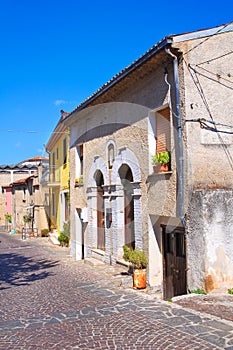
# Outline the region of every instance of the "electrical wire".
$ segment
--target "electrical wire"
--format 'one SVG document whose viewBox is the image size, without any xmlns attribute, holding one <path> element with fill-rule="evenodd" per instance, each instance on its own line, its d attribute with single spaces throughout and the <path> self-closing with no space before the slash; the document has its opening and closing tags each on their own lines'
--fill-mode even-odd
<svg viewBox="0 0 233 350">
<path fill-rule="evenodd" d="M 206 75 L 200 72 L 199 72 L 189 64 L 190 69 L 192 69 L 195 73 L 200 75 L 208 79 L 221 85 L 231 90 L 233 90 L 233 87 L 231 87 L 223 83 L 216 79 L 209 77 Z"/>
<path fill-rule="evenodd" d="M 229 134 L 233 134 L 233 131 L 230 131 L 218 129 L 214 127 L 209 126 L 207 123 L 210 123 L 216 125 L 223 126 L 231 128 L 233 128 L 233 126 L 215 122 L 211 120 L 207 120 L 203 118 L 198 118 L 194 119 L 185 119 L 185 122 L 196 122 L 200 123 L 200 127 L 204 129 L 210 130 L 210 131 L 222 133 Z"/>
<path fill-rule="evenodd" d="M 190 66 L 186 61 L 184 58 L 184 61 L 188 70 L 197 89 L 202 100 L 212 121 L 214 125 L 212 128 L 208 126 L 207 127 L 203 121 L 202 126 L 202 128 L 208 129 L 209 131 L 216 132 L 220 141 L 222 146 L 230 165 L 230 166 L 233 171 L 233 158 L 223 139 L 221 135 L 222 132 L 221 132 L 217 129 L 211 112 L 201 84 L 195 71 L 191 71 L 191 67 Z M 223 132 L 226 133 L 231 133 L 229 132 Z"/>
<path fill-rule="evenodd" d="M 231 52 L 228 52 L 220 56 L 218 56 L 214 58 L 208 60 L 200 63 L 196 65 L 198 66 L 206 63 L 210 63 L 211 62 L 219 59 L 228 55 L 229 55 L 233 53 L 233 51 L 229 51 Z"/>
<path fill-rule="evenodd" d="M 222 77 L 220 74 L 212 72 L 211 71 L 206 69 L 207 68 L 199 67 L 199 65 L 195 65 L 195 67 L 198 67 L 196 68 L 201 69 L 207 72 L 208 73 L 218 77 L 219 78 L 231 84 L 233 84 L 233 81 L 230 80 Z"/>
<path fill-rule="evenodd" d="M 232 24 L 233 22 L 230 22 L 224 25 L 224 26 L 220 28 L 214 33 L 206 38 L 195 46 L 184 53 L 183 52 L 183 56 L 187 54 L 195 49 L 207 41 L 214 36 L 218 34 L 228 26 Z"/>
<path fill-rule="evenodd" d="M 210 109 L 208 105 L 208 103 L 203 91 L 202 87 L 195 71 L 191 72 L 191 68 L 190 64 L 187 63 L 185 59 L 184 60 L 184 61 L 189 72 L 196 87 L 203 102 L 207 110 L 207 111 L 213 121 L 213 118 Z"/>
</svg>

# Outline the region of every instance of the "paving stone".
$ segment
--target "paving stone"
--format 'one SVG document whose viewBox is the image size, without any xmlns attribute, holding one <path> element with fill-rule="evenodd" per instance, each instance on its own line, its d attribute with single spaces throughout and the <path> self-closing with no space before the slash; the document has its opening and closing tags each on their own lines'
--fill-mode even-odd
<svg viewBox="0 0 233 350">
<path fill-rule="evenodd" d="M 224 310 L 223 315 L 212 315 L 205 312 L 217 301 L 216 296 L 211 296 L 206 299 L 197 299 L 201 304 L 201 312 L 191 298 L 182 305 L 182 301 L 169 303 L 157 299 L 155 294 L 134 290 L 126 284 L 122 285 L 115 283 L 119 273 L 119 268 L 111 267 L 102 264 L 94 267 L 80 262 L 74 262 L 69 255 L 68 248 L 52 247 L 49 242 L 41 238 L 23 242 L 15 235 L 1 234 L 0 258 L 0 281 L 1 297 L 0 350 L 6 350 L 55 349 L 59 350 L 78 349 L 131 349 L 170 349 L 233 349 L 233 324 L 229 319 L 227 305 L 231 311 L 231 298 L 225 298 L 219 299 L 218 310 Z M 219 316 L 226 316 L 226 320 L 221 320 Z"/>
</svg>

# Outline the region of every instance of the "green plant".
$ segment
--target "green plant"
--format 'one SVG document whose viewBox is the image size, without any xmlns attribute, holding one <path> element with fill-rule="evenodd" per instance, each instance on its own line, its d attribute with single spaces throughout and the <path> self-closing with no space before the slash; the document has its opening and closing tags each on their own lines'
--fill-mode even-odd
<svg viewBox="0 0 233 350">
<path fill-rule="evenodd" d="M 206 292 L 202 289 L 195 289 L 197 290 L 192 290 L 191 293 L 197 294 L 201 294 L 206 295 Z"/>
<path fill-rule="evenodd" d="M 41 232 L 41 237 L 48 237 L 49 230 L 47 229 L 42 229 Z"/>
<path fill-rule="evenodd" d="M 24 223 L 26 223 L 31 222 L 32 218 L 30 216 L 26 215 L 24 215 L 23 218 Z"/>
<path fill-rule="evenodd" d="M 144 251 L 140 250 L 136 247 L 137 248 L 133 249 L 125 245 L 123 247 L 123 253 L 124 251 L 123 257 L 126 261 L 132 263 L 134 269 L 144 269 L 146 268 L 148 264 L 148 260 Z"/>
<path fill-rule="evenodd" d="M 69 237 L 68 237 L 63 233 L 61 232 L 59 236 L 58 237 L 58 241 L 59 241 L 61 246 L 65 246 L 63 245 L 67 246 L 69 243 Z"/>
<path fill-rule="evenodd" d="M 58 237 L 58 239 L 61 245 L 64 246 L 64 245 L 67 246 L 69 245 L 70 235 L 70 223 L 69 221 L 63 224 L 63 230 Z"/>
<path fill-rule="evenodd" d="M 5 220 L 9 223 L 13 222 L 12 221 L 12 215 L 7 213 L 6 215 L 5 213 Z"/>
<path fill-rule="evenodd" d="M 70 237 L 70 222 L 68 221 L 64 223 L 63 226 L 63 231 L 62 232 L 65 236 Z"/>
<path fill-rule="evenodd" d="M 228 294 L 229 294 L 233 295 L 233 288 L 228 288 Z"/>
<path fill-rule="evenodd" d="M 156 154 L 152 156 L 152 165 L 163 164 L 168 164 L 170 161 L 170 152 L 166 151 L 165 152 L 161 152 Z"/>
</svg>

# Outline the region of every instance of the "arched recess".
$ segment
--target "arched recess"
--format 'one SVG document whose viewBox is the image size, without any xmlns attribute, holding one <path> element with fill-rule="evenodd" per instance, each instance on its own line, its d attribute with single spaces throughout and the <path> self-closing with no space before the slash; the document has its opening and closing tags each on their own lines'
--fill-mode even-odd
<svg viewBox="0 0 233 350">
<path fill-rule="evenodd" d="M 97 218 L 97 249 L 105 250 L 105 222 L 104 218 L 105 218 L 104 197 L 104 188 L 103 190 L 104 180 L 103 175 L 101 171 L 97 170 L 94 175 L 94 178 L 96 182 L 97 190 L 96 194 L 97 194 L 96 204 Z"/>
<path fill-rule="evenodd" d="M 107 184 L 109 180 L 107 179 L 109 178 L 108 173 L 108 169 L 104 160 L 100 157 L 96 157 L 94 160 L 90 169 L 88 180 L 88 187 L 95 187 L 96 185 L 95 175 L 96 171 L 100 170 L 103 175 L 104 184 Z"/>
<path fill-rule="evenodd" d="M 122 254 L 122 246 L 125 244 L 129 244 L 137 247 L 142 248 L 142 221 L 141 198 L 141 173 L 138 160 L 134 153 L 126 147 L 120 149 L 120 151 L 114 162 L 111 175 L 112 195 L 112 209 L 113 235 L 114 239 L 113 246 L 114 255 L 121 258 Z M 127 224 L 126 216 L 128 215 L 128 222 Z"/>
<path fill-rule="evenodd" d="M 139 164 L 137 159 L 134 153 L 126 147 L 122 147 L 124 148 L 121 148 L 119 153 L 114 162 L 112 169 L 112 184 L 120 184 L 121 180 L 119 174 L 119 168 L 120 168 L 122 164 L 127 164 L 131 170 L 132 171 L 133 181 L 136 182 L 140 182 L 141 180 L 141 174 Z"/>
<path fill-rule="evenodd" d="M 134 195 L 133 181 L 133 177 L 132 172 L 130 168 L 127 164 L 122 164 L 122 165 L 119 169 L 119 174 L 123 188 L 124 198 L 124 244 L 134 249 L 135 247 L 135 240 L 134 219 L 134 200 L 133 193 Z"/>
<path fill-rule="evenodd" d="M 101 157 L 96 157 L 93 162 L 89 173 L 87 190 L 88 206 L 88 216 L 89 220 L 88 227 L 88 256 L 91 256 L 92 249 L 97 249 L 105 250 L 105 226 L 104 219 L 105 215 L 104 192 L 104 187 L 108 182 L 108 172 L 107 165 Z"/>
</svg>

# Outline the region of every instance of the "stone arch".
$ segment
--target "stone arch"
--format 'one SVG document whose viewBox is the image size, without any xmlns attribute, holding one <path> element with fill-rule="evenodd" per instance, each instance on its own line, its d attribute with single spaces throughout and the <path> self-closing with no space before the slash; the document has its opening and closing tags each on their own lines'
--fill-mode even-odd
<svg viewBox="0 0 233 350">
<path fill-rule="evenodd" d="M 100 170 L 103 175 L 104 183 L 104 184 L 108 184 L 109 179 L 107 166 L 104 160 L 100 157 L 96 157 L 93 162 L 89 172 L 88 183 L 88 187 L 96 187 L 96 184 L 95 175 L 98 170 Z"/>
<path fill-rule="evenodd" d="M 132 220 L 130 224 L 134 226 L 132 231 L 133 237 L 132 247 L 137 247 L 142 249 L 142 219 L 141 196 L 141 189 L 140 185 L 141 179 L 141 173 L 138 160 L 133 152 L 125 147 L 120 149 L 120 151 L 114 162 L 112 170 L 111 186 L 112 188 L 112 219 L 114 223 L 113 228 L 113 237 L 115 237 L 113 248 L 114 254 L 117 258 L 121 258 L 122 254 L 122 246 L 127 243 L 125 239 L 126 238 L 125 233 L 126 228 L 125 225 L 125 213 L 126 215 L 125 206 L 125 190 L 124 181 L 129 182 L 131 191 L 130 195 L 132 199 L 131 208 L 133 211 Z"/>
<path fill-rule="evenodd" d="M 119 175 L 119 171 L 120 167 L 124 164 L 128 165 L 132 172 L 133 178 L 133 182 L 140 182 L 141 180 L 141 174 L 139 164 L 137 158 L 133 152 L 126 147 L 122 148 L 121 148 L 119 153 L 114 162 L 112 170 L 112 184 L 121 184 L 121 180 Z"/>
<path fill-rule="evenodd" d="M 105 203 L 106 199 L 104 195 L 109 180 L 108 175 L 108 171 L 106 163 L 101 157 L 95 157 L 89 172 L 87 191 L 88 209 L 88 216 L 89 220 L 88 229 L 88 256 L 91 256 L 93 249 L 101 249 L 103 252 L 105 249 L 105 238 L 106 240 L 105 231 L 105 225 L 104 221 L 105 215 Z"/>
</svg>

